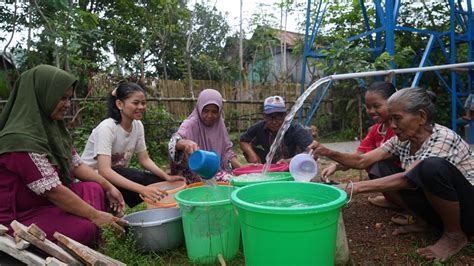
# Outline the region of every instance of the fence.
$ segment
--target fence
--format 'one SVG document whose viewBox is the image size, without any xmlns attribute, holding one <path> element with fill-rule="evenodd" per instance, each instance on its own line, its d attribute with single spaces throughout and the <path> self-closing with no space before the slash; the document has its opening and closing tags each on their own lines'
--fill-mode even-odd
<svg viewBox="0 0 474 266">
<path fill-rule="evenodd" d="M 192 112 L 199 94 L 203 89 L 212 88 L 220 91 L 225 101 L 224 108 L 224 112 L 229 129 L 233 131 L 240 131 L 244 130 L 254 123 L 262 118 L 263 100 L 270 95 L 280 95 L 285 99 L 287 107 L 291 107 L 300 94 L 300 84 L 255 85 L 249 86 L 243 89 L 231 85 L 227 83 L 203 80 L 195 80 L 193 83 L 193 93 L 189 90 L 187 82 L 183 81 L 165 80 L 147 79 L 142 83 L 147 89 L 147 101 L 151 104 L 161 104 L 179 121 L 185 118 Z M 99 97 L 112 90 L 118 82 L 112 77 L 105 75 L 96 75 L 89 81 L 90 95 L 89 99 L 77 99 L 78 101 L 89 100 L 98 100 L 93 97 Z M 308 99 L 303 107 L 303 116 L 305 116 L 313 99 Z M 322 112 L 328 109 L 327 103 L 331 101 L 327 101 L 323 105 Z"/>
<path fill-rule="evenodd" d="M 242 89 L 235 87 L 225 83 L 210 81 L 197 80 L 193 82 L 193 93 L 195 97 L 193 99 L 187 82 L 181 81 L 146 79 L 143 84 L 147 89 L 147 102 L 150 104 L 158 104 L 163 105 L 174 117 L 178 124 L 191 113 L 196 103 L 197 97 L 202 90 L 208 88 L 213 88 L 220 91 L 225 101 L 224 108 L 226 123 L 230 130 L 240 132 L 246 129 L 254 123 L 262 119 L 263 100 L 270 95 L 280 95 L 285 99 L 288 109 L 292 106 L 300 94 L 300 84 L 262 85 L 255 85 L 250 88 Z M 111 76 L 101 74 L 90 78 L 88 86 L 89 92 L 86 98 L 73 98 L 73 113 L 65 119 L 69 119 L 75 116 L 80 102 L 95 101 L 106 103 L 106 95 L 115 88 L 118 80 Z M 313 99 L 308 99 L 303 107 L 303 117 L 305 117 Z M 330 109 L 331 101 L 325 101 L 320 112 L 324 112 Z M 7 100 L 0 100 L 0 112 L 2 109 Z"/>
</svg>

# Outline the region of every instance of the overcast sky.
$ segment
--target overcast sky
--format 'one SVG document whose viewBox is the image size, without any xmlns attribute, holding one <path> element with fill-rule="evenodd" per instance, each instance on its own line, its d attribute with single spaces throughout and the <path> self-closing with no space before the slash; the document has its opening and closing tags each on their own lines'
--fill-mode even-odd
<svg viewBox="0 0 474 266">
<path fill-rule="evenodd" d="M 240 6 L 240 0 L 208 0 L 209 5 L 215 5 L 218 10 L 224 13 L 228 12 L 228 22 L 231 27 L 237 31 L 239 28 Z M 263 12 L 258 9 L 258 4 L 260 3 L 270 6 L 263 11 L 267 14 L 273 14 L 279 21 L 280 15 L 280 10 L 276 5 L 282 0 L 243 0 L 243 17 L 245 21 L 251 18 L 252 14 L 259 12 Z M 288 17 L 287 24 L 287 30 L 292 31 L 297 31 L 297 23 L 305 20 L 305 13 L 301 13 L 297 14 L 294 14 Z M 295 0 L 295 2 L 300 3 L 306 3 L 306 0 Z M 244 30 L 246 26 L 244 21 Z"/>
<path fill-rule="evenodd" d="M 275 5 L 282 1 L 280 0 L 243 0 L 243 16 L 244 20 L 243 27 L 245 32 L 250 33 L 249 30 L 248 22 L 252 15 L 252 14 L 259 13 L 272 14 L 276 18 L 278 23 L 280 18 L 280 9 Z M 240 5 L 240 0 L 206 0 L 210 6 L 214 6 L 226 16 L 229 24 L 233 31 L 239 31 Z M 296 14 L 289 15 L 287 22 L 287 31 L 300 31 L 302 30 L 297 28 L 297 24 L 305 20 L 305 12 L 300 12 Z M 258 8 L 259 3 L 265 4 L 267 7 L 263 11 Z M 306 0 L 294 0 L 298 3 L 306 3 Z M 17 41 L 19 36 L 17 35 L 10 47 Z M 7 43 L 5 42 L 0 42 L 0 49 Z M 251 36 L 245 36 L 248 38 Z"/>
</svg>

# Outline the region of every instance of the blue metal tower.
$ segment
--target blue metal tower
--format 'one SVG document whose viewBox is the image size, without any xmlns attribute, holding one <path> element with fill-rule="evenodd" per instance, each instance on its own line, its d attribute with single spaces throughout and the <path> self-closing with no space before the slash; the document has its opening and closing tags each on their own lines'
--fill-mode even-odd
<svg viewBox="0 0 474 266">
<path fill-rule="evenodd" d="M 418 65 L 420 67 L 431 66 L 430 56 L 434 49 L 439 49 L 447 64 L 457 63 L 457 51 L 460 44 L 467 44 L 467 61 L 472 62 L 472 57 L 474 41 L 474 20 L 471 0 L 449 0 L 450 16 L 450 30 L 446 32 L 439 32 L 430 30 L 407 27 L 398 24 L 397 20 L 403 0 L 373 0 L 366 4 L 364 0 L 359 0 L 365 27 L 365 31 L 347 40 L 352 41 L 364 38 L 368 38 L 370 50 L 375 58 L 385 51 L 392 56 L 396 55 L 395 42 L 395 31 L 402 31 L 426 35 L 428 40 Z M 308 58 L 324 58 L 323 48 L 316 48 L 315 41 L 323 21 L 329 1 L 320 0 L 313 4 L 311 0 L 307 1 L 306 27 L 301 82 L 301 93 L 304 93 L 305 70 L 308 63 Z M 453 130 L 457 131 L 457 112 L 463 109 L 463 104 L 460 98 L 465 96 L 474 90 L 471 86 L 471 76 L 468 77 L 468 87 L 459 82 L 457 71 L 451 71 L 450 81 L 447 80 L 436 70 L 435 73 L 447 91 L 451 92 L 452 108 L 451 113 Z M 327 86 L 318 90 L 304 123 L 307 126 L 333 83 L 329 83 Z M 423 72 L 417 72 L 414 77 L 411 86 L 418 86 L 422 76 Z M 369 18 L 367 10 L 368 5 L 373 5 L 375 17 Z M 468 143 L 474 143 L 474 129 L 469 132 Z M 374 28 L 371 27 L 370 20 L 375 19 Z M 470 128 L 474 128 L 474 122 L 470 122 Z M 298 116 L 302 122 L 302 111 Z M 392 62 L 392 70 L 396 67 Z M 316 7 L 313 12 L 313 5 Z"/>
</svg>

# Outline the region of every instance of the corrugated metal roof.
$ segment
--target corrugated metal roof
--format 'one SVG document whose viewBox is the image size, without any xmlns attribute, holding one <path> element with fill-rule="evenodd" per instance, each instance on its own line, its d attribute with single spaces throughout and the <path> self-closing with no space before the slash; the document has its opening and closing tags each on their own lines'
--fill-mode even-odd
<svg viewBox="0 0 474 266">
<path fill-rule="evenodd" d="M 289 47 L 291 47 L 295 46 L 298 42 L 298 41 L 303 39 L 304 37 L 304 35 L 299 33 L 287 31 L 284 31 L 276 30 L 277 32 L 275 38 L 279 39 L 282 42 L 286 42 Z"/>
</svg>

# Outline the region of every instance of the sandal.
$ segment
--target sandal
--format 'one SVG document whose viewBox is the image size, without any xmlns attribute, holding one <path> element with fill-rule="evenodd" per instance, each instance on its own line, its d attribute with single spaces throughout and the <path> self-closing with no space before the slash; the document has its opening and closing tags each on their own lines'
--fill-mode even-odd
<svg viewBox="0 0 474 266">
<path fill-rule="evenodd" d="M 398 206 L 390 202 L 382 195 L 380 196 L 372 197 L 368 197 L 368 202 L 376 206 L 385 208 L 400 209 Z"/>
<path fill-rule="evenodd" d="M 413 216 L 409 214 L 403 213 L 396 213 L 395 215 L 391 217 L 391 222 L 395 223 L 393 224 L 404 225 L 409 225 L 414 223 L 415 221 Z"/>
</svg>

